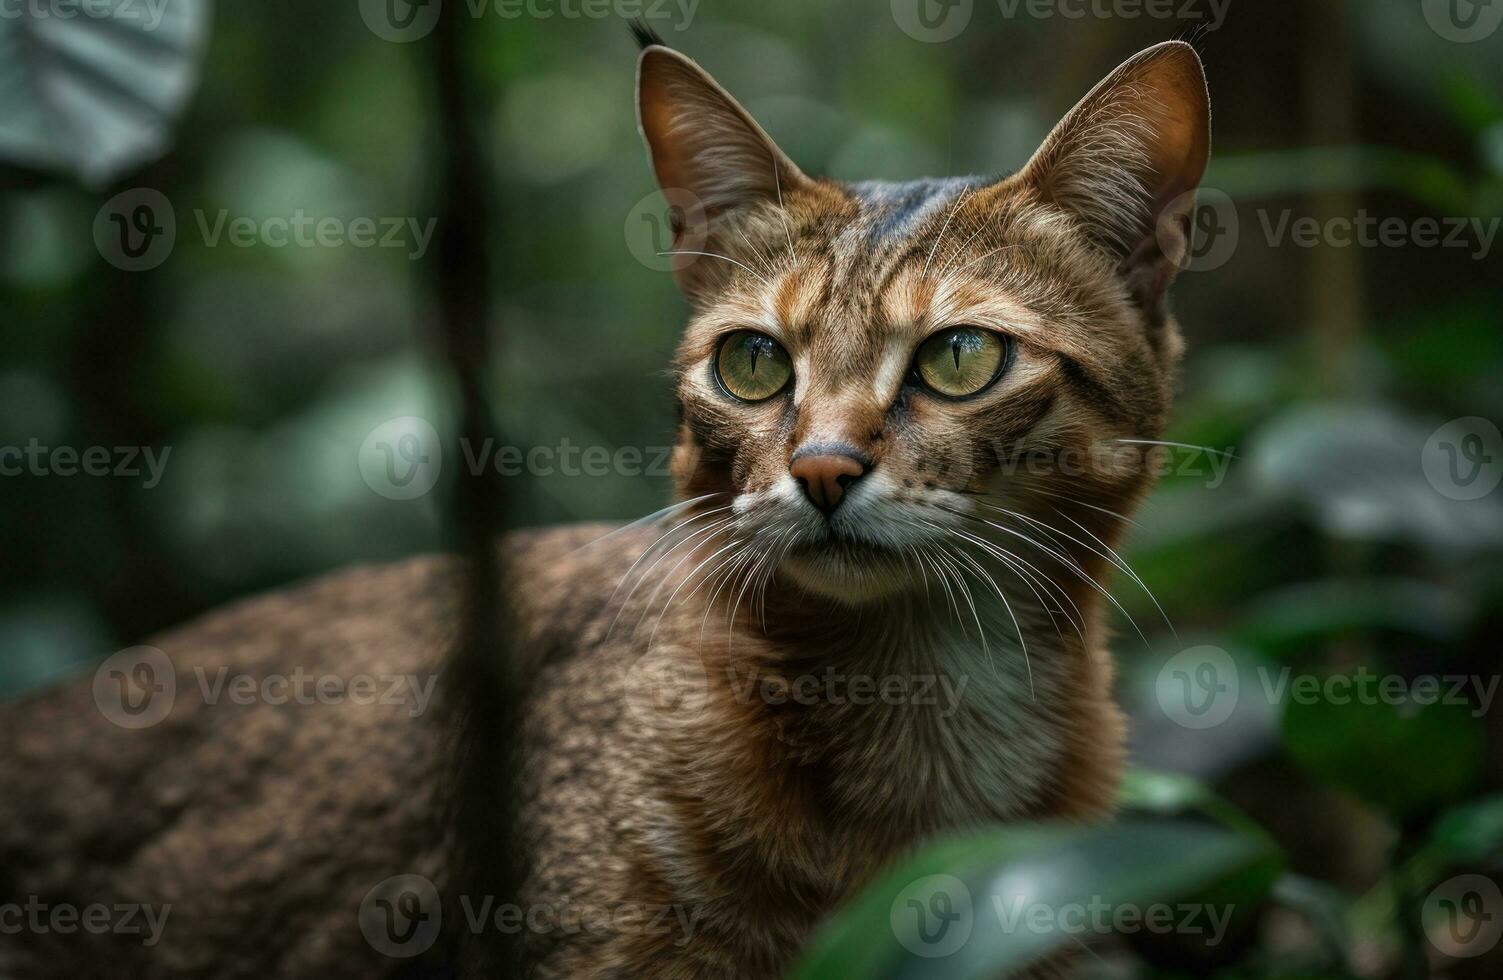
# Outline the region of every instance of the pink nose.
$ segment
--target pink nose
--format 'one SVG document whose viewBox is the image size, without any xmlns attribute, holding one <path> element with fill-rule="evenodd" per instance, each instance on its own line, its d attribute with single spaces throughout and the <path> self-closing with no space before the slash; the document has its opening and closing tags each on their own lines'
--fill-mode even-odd
<svg viewBox="0 0 1503 980">
<path fill-rule="evenodd" d="M 827 515 L 833 512 L 840 502 L 847 487 L 866 473 L 867 467 L 854 456 L 842 454 L 822 454 L 797 457 L 790 466 L 790 474 L 799 482 L 810 501 Z"/>
</svg>

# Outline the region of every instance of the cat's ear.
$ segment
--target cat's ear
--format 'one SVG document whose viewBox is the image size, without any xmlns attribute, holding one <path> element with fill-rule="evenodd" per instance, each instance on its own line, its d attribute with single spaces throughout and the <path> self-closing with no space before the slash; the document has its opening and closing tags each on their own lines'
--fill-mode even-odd
<svg viewBox="0 0 1503 980">
<path fill-rule="evenodd" d="M 1204 173 L 1210 150 L 1210 109 L 1204 69 L 1193 47 L 1173 40 L 1142 51 L 1115 70 L 1066 115 L 1021 173 L 1046 199 L 1079 219 L 1087 235 L 1118 260 L 1120 271 L 1135 298 L 1147 308 L 1157 304 L 1186 257 L 1190 242 L 1195 191 Z"/>
<path fill-rule="evenodd" d="M 659 183 L 666 193 L 688 191 L 710 222 L 724 211 L 762 199 L 774 201 L 809 181 L 753 119 L 708 73 L 682 54 L 657 44 L 644 49 L 638 63 L 637 90 L 638 122 Z"/>
</svg>

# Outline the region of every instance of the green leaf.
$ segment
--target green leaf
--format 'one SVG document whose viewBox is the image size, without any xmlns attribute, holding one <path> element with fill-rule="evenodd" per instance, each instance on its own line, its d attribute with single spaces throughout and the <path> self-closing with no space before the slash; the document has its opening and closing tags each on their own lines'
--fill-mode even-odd
<svg viewBox="0 0 1503 980">
<path fill-rule="evenodd" d="M 1479 862 L 1503 850 L 1503 794 L 1494 794 L 1457 807 L 1444 814 L 1435 824 L 1427 848 L 1436 859 L 1452 864 Z"/>
<path fill-rule="evenodd" d="M 1325 579 L 1291 584 L 1250 602 L 1234 634 L 1239 641 L 1272 656 L 1284 656 L 1320 648 L 1323 642 L 1350 635 L 1377 632 L 1396 632 L 1442 643 L 1455 643 L 1471 622 L 1473 613 L 1466 596 L 1457 588 L 1444 588 L 1419 580 L 1400 578 Z"/>
<path fill-rule="evenodd" d="M 89 184 L 103 184 L 164 152 L 171 126 L 195 85 L 210 18 L 208 0 L 97 0 L 77 5 L 21 3 L 0 20 L 0 158 L 23 166 L 73 172 Z"/>
<path fill-rule="evenodd" d="M 1324 683 L 1319 697 L 1298 696 L 1292 688 L 1284 717 L 1282 738 L 1291 757 L 1312 775 L 1352 792 L 1402 819 L 1461 796 L 1472 787 L 1482 767 L 1485 737 L 1468 705 L 1441 703 L 1417 705 L 1411 700 L 1398 706 L 1383 699 L 1381 678 L 1364 693 L 1358 679 L 1345 675 L 1331 675 L 1340 678 L 1337 688 Z"/>
<path fill-rule="evenodd" d="M 1425 843 L 1400 865 L 1391 869 L 1350 908 L 1348 916 L 1353 930 L 1369 935 L 1379 935 L 1393 927 L 1395 896 L 1428 888 L 1454 868 L 1480 864 L 1503 850 L 1503 794 L 1494 794 L 1454 807 L 1436 820 Z"/>
<path fill-rule="evenodd" d="M 834 978 L 990 978 L 1011 973 L 1058 949 L 1072 948 L 1108 932 L 1132 933 L 1195 928 L 1176 905 L 1235 882 L 1238 895 L 1265 895 L 1280 872 L 1281 858 L 1264 839 L 1201 822 L 1134 819 L 1104 826 L 1016 825 L 968 838 L 939 842 L 878 881 L 816 935 L 794 976 L 802 980 Z M 1211 932 L 1206 906 L 1199 906 L 1198 927 Z M 1169 913 L 1149 930 L 1145 916 Z"/>
<path fill-rule="evenodd" d="M 1349 896 L 1339 888 L 1326 882 L 1286 872 L 1274 886 L 1271 901 L 1300 914 L 1324 947 L 1331 962 L 1345 964 L 1351 959 L 1353 941 L 1349 924 L 1352 902 Z"/>
<path fill-rule="evenodd" d="M 1467 385 L 1484 384 L 1503 357 L 1503 334 L 1497 330 L 1496 300 L 1485 291 L 1467 292 L 1404 312 L 1372 339 L 1383 352 L 1387 369 L 1394 373 L 1395 382 L 1426 388 L 1433 399 L 1444 405 L 1444 399 L 1460 397 Z M 1499 125 L 1500 143 L 1503 143 L 1503 124 Z"/>
<path fill-rule="evenodd" d="M 1161 817 L 1195 815 L 1207 816 L 1228 828 L 1262 840 L 1272 848 L 1272 838 L 1251 818 L 1210 789 L 1204 782 L 1184 774 L 1155 770 L 1133 769 L 1124 776 L 1119 802 L 1126 808 Z"/>
</svg>

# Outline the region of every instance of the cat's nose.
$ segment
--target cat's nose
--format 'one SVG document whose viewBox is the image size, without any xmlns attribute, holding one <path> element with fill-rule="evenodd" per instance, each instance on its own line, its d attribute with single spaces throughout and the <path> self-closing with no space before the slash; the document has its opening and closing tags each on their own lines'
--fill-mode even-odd
<svg viewBox="0 0 1503 980">
<path fill-rule="evenodd" d="M 822 446 L 802 450 L 795 455 L 790 467 L 790 474 L 801 486 L 808 499 L 826 515 L 831 514 L 840 503 L 848 487 L 868 471 L 868 461 L 851 447 L 839 446 Z"/>
</svg>

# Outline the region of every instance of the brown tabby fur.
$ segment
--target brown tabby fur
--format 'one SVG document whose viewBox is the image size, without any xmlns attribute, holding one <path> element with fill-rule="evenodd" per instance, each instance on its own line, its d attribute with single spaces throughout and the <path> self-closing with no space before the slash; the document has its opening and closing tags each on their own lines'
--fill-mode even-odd
<svg viewBox="0 0 1503 980">
<path fill-rule="evenodd" d="M 1075 108 L 1025 169 L 1011 177 L 846 185 L 805 177 L 714 82 L 683 55 L 652 45 L 639 64 L 640 118 L 659 180 L 685 203 L 676 272 L 693 309 L 676 361 L 682 424 L 674 466 L 682 505 L 661 521 L 617 531 L 586 527 L 517 534 L 503 544 L 519 661 L 530 680 L 521 807 L 531 871 L 523 906 L 586 910 L 594 928 L 528 931 L 538 977 L 779 977 L 819 921 L 894 859 L 936 833 L 1025 818 L 1099 819 L 1110 812 L 1121 765 L 1124 722 L 1113 702 L 1100 592 L 1123 521 L 1151 482 L 1129 439 L 1156 439 L 1167 416 L 1180 339 L 1162 297 L 1183 252 L 1189 203 L 1210 147 L 1204 79 L 1192 49 L 1172 42 L 1134 57 Z M 404 708 L 207 706 L 186 683 L 167 722 L 139 733 L 115 729 L 94 712 L 86 680 L 0 711 L 0 903 L 38 893 L 57 901 L 174 903 L 162 943 L 147 951 L 115 937 L 24 936 L 0 950 L 0 975 L 61 974 L 105 951 L 132 976 L 366 975 L 412 965 L 373 953 L 355 926 L 355 907 L 374 882 L 404 872 L 450 883 L 435 819 L 434 778 L 444 746 L 439 711 L 413 720 Z M 155 640 L 178 668 L 413 673 L 438 671 L 455 638 L 457 567 L 428 558 L 391 568 L 358 570 L 227 610 Z M 908 363 L 925 335 L 961 323 L 1011 336 L 1016 357 L 996 385 L 963 402 L 937 398 L 911 383 Z M 751 406 L 722 392 L 710 368 L 720 337 L 748 326 L 779 338 L 795 364 L 790 390 Z M 835 444 L 867 457 L 871 468 L 829 520 L 802 498 L 787 469 L 798 448 Z M 855 690 L 944 683 L 956 698 L 861 701 Z M 445 939 L 417 965 L 442 961 L 457 923 L 447 913 Z"/>
</svg>

